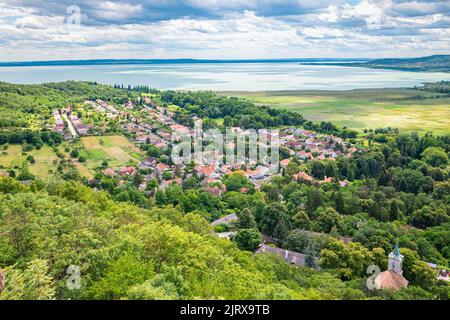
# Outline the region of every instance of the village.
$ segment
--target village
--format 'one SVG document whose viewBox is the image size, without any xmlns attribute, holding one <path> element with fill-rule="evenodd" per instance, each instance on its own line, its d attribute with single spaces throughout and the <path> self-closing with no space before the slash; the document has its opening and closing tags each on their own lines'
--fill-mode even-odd
<svg viewBox="0 0 450 320">
<path fill-rule="evenodd" d="M 281 160 L 274 171 L 274 164 L 263 164 L 248 158 L 231 164 L 216 159 L 208 162 L 207 159 L 214 159 L 214 152 L 205 152 L 201 158 L 188 165 L 173 164 L 169 157 L 148 156 L 135 165 L 103 169 L 102 173 L 108 177 L 115 177 L 123 182 L 141 173 L 143 178 L 139 186 L 139 190 L 155 194 L 148 187 L 150 182 L 157 181 L 157 186 L 151 185 L 156 189 L 163 190 L 172 184 L 181 185 L 185 179 L 194 176 L 201 182 L 201 190 L 217 197 L 228 191 L 222 181 L 224 177 L 235 172 L 242 173 L 257 190 L 276 176 L 280 176 L 292 161 L 303 163 L 314 160 L 335 162 L 339 157 L 350 158 L 357 152 L 364 152 L 343 139 L 332 135 L 326 135 L 299 128 L 290 127 L 282 129 L 276 137 L 267 132 L 266 140 L 270 143 L 274 140 L 278 143 L 277 147 L 284 148 L 289 156 Z M 136 146 L 143 149 L 149 145 L 163 152 L 179 142 L 182 135 L 195 136 L 195 129 L 177 123 L 173 118 L 173 113 L 168 108 L 158 105 L 148 97 L 143 97 L 142 109 L 135 111 L 135 105 L 130 101 L 119 108 L 113 106 L 102 100 L 84 102 L 94 111 L 102 114 L 112 121 L 117 121 L 124 134 L 130 138 Z M 74 112 L 70 106 L 61 110 L 55 110 L 53 114 L 55 122 L 53 130 L 63 135 L 67 141 L 80 136 L 89 135 L 94 126 L 85 124 Z M 307 260 L 318 261 L 318 257 L 309 257 L 303 253 L 285 249 L 275 246 L 276 240 L 264 235 L 264 239 L 254 253 L 268 252 L 279 256 L 287 262 L 299 266 L 304 266 L 308 264 Z M 381 287 L 391 286 L 394 290 L 407 286 L 408 282 L 401 276 L 401 255 L 395 251 L 389 256 L 390 262 L 389 269 L 376 277 L 376 286 Z M 229 214 L 211 222 L 211 226 L 219 230 L 216 235 L 221 238 L 231 239 L 236 233 L 234 225 L 238 219 L 237 214 Z M 315 178 L 304 170 L 293 174 L 293 179 L 300 182 L 311 184 L 337 183 L 342 189 L 351 183 L 346 179 L 338 181 L 326 176 L 321 180 Z M 296 230 L 308 237 L 328 237 L 331 235 L 305 230 Z M 439 280 L 449 281 L 449 274 L 444 270 L 437 270 Z M 236 127 L 230 129 L 237 134 L 244 134 L 244 129 Z M 343 242 L 348 243 L 354 240 L 347 237 L 340 237 Z M 224 146 L 235 150 L 235 142 Z M 436 264 L 428 263 L 431 268 L 437 269 Z M 248 188 L 241 188 L 240 192 L 246 193 Z"/>
<path fill-rule="evenodd" d="M 204 190 L 214 195 L 218 196 L 227 191 L 221 182 L 223 177 L 237 171 L 245 175 L 257 190 L 274 176 L 279 176 L 291 161 L 306 162 L 313 160 L 322 160 L 335 161 L 339 157 L 350 157 L 359 150 L 339 137 L 321 134 L 311 131 L 298 128 L 283 128 L 277 138 L 278 147 L 288 151 L 289 157 L 283 159 L 277 164 L 269 164 L 259 163 L 247 157 L 230 164 L 218 159 L 206 162 L 206 158 L 214 159 L 214 152 L 204 152 L 203 158 L 195 162 L 193 166 L 177 165 L 173 164 L 171 160 L 166 158 L 162 161 L 158 157 L 149 156 L 133 166 L 125 166 L 118 168 L 107 168 L 102 171 L 106 176 L 126 179 L 143 171 L 144 178 L 139 188 L 141 190 L 148 190 L 147 183 L 153 180 L 157 180 L 159 184 L 158 188 L 163 189 L 172 184 L 181 184 L 183 179 L 194 175 L 200 180 Z M 132 139 L 136 146 L 141 148 L 149 145 L 163 152 L 179 141 L 179 135 L 196 135 L 194 130 L 178 123 L 173 119 L 173 113 L 166 108 L 157 104 L 146 95 L 142 102 L 142 109 L 138 110 L 131 100 L 119 108 L 99 99 L 84 102 L 94 113 L 101 114 L 111 121 L 117 122 L 125 135 Z M 98 129 L 92 124 L 85 124 L 83 118 L 79 117 L 71 105 L 66 108 L 54 111 L 53 115 L 55 123 L 52 130 L 64 135 L 65 140 L 70 141 L 78 137 L 90 135 Z M 318 184 L 334 182 L 332 178 L 326 177 L 322 180 L 318 180 L 306 172 L 301 171 L 292 176 L 295 180 Z M 349 180 L 337 181 L 341 187 L 347 187 Z M 241 134 L 245 131 L 240 128 L 231 128 L 235 134 Z M 224 146 L 235 150 L 235 142 Z M 268 132 L 267 139 L 270 144 L 272 136 Z"/>
</svg>

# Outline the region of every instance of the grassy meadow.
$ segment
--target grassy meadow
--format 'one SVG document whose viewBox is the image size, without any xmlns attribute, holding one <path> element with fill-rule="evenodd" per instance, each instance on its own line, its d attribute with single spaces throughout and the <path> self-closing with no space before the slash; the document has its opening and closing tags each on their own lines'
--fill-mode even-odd
<svg viewBox="0 0 450 320">
<path fill-rule="evenodd" d="M 27 164 L 29 171 L 34 175 L 42 178 L 48 176 L 49 172 L 55 171 L 55 165 L 54 161 L 58 161 L 58 157 L 51 147 L 47 146 L 43 146 L 40 150 L 35 149 L 24 154 L 23 153 L 23 149 L 21 145 L 9 145 L 7 149 L 2 151 L 0 155 L 0 165 L 5 169 L 13 169 L 13 170 L 21 168 L 25 164 Z M 36 163 L 27 163 L 27 158 L 28 154 L 34 157 Z"/>
<path fill-rule="evenodd" d="M 92 173 L 95 168 L 101 165 L 103 161 L 108 162 L 109 167 L 116 168 L 129 164 L 138 162 L 142 159 L 143 153 L 133 143 L 123 136 L 90 136 L 88 137 L 82 137 L 76 146 L 80 147 L 80 156 L 82 156 L 88 160 L 84 163 L 77 163 L 76 165 L 82 175 L 83 173 L 87 176 L 90 171 Z"/>
<path fill-rule="evenodd" d="M 12 169 L 16 171 L 26 164 L 30 172 L 37 177 L 43 178 L 56 171 L 56 167 L 59 159 L 57 152 L 76 167 L 81 175 L 90 178 L 94 177 L 95 169 L 101 165 L 103 161 L 107 161 L 110 168 L 116 168 L 140 161 L 143 157 L 143 152 L 124 136 L 92 136 L 90 137 L 83 137 L 79 140 L 73 143 L 66 142 L 54 149 L 48 146 L 43 146 L 40 150 L 34 149 L 24 154 L 22 145 L 8 145 L 7 150 L 0 150 L 0 169 L 5 170 Z M 65 151 L 67 146 L 71 151 L 74 147 L 79 150 L 79 155 L 85 158 L 87 162 L 81 163 L 70 157 L 70 152 Z M 29 163 L 26 158 L 29 154 L 35 158 L 35 163 Z"/>
<path fill-rule="evenodd" d="M 422 133 L 429 131 L 442 134 L 450 132 L 450 97 L 443 97 L 435 98 L 438 94 L 409 89 L 364 89 L 360 90 L 340 91 L 289 91 L 267 92 L 221 92 L 228 96 L 235 96 L 249 100 L 260 105 L 267 105 L 277 108 L 290 110 L 301 113 L 307 119 L 313 121 L 330 121 L 339 125 L 357 129 L 386 127 L 391 126 L 406 131 L 415 131 Z"/>
</svg>

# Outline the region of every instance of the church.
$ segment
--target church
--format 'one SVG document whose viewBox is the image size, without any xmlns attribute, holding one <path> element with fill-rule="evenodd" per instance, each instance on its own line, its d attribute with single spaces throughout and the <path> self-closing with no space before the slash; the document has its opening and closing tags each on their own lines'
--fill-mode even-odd
<svg viewBox="0 0 450 320">
<path fill-rule="evenodd" d="M 388 259 L 389 257 L 388 266 L 388 270 L 380 273 L 375 279 L 375 287 L 378 289 L 386 289 L 396 291 L 402 288 L 406 288 L 408 286 L 408 282 L 403 276 L 402 266 L 403 256 L 399 253 L 398 242 L 395 245 L 394 251 L 389 254 Z"/>
</svg>

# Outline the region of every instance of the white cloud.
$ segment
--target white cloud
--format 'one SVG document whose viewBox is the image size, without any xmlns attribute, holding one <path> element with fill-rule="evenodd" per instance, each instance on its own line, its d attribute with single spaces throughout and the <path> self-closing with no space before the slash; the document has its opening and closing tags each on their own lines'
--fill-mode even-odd
<svg viewBox="0 0 450 320">
<path fill-rule="evenodd" d="M 93 13 L 96 17 L 108 20 L 123 20 L 132 17 L 137 13 L 142 10 L 142 5 L 139 4 L 135 5 L 129 3 L 123 2 L 101 1 L 97 1 L 93 3 L 94 7 Z"/>
<path fill-rule="evenodd" d="M 82 24 L 79 29 L 65 24 L 66 15 L 46 14 L 31 8 L 0 5 L 0 60 L 78 59 L 97 58 L 225 58 L 342 57 L 411 56 L 450 52 L 449 35 L 450 18 L 447 11 L 435 12 L 428 7 L 423 15 L 400 13 L 405 5 L 389 0 L 376 1 L 362 0 L 355 4 L 335 4 L 324 7 L 312 1 L 303 4 L 312 7 L 317 4 L 321 9 L 316 12 L 285 16 L 259 14 L 253 10 L 230 10 L 218 17 L 206 15 L 200 18 L 192 16 L 154 21 L 142 21 L 138 18 L 145 6 L 133 0 L 120 3 L 96 0 L 89 11 L 81 11 L 91 19 L 101 18 L 112 22 L 98 25 Z M 251 7 L 256 1 L 215 0 L 206 4 L 202 1 L 190 0 L 190 5 L 212 10 L 218 8 Z M 273 0 L 273 4 L 282 0 Z"/>
</svg>

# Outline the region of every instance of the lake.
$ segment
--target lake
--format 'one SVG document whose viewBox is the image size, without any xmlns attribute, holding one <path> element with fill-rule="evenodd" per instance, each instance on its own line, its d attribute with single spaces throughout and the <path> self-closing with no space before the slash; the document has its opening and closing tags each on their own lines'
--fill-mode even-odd
<svg viewBox="0 0 450 320">
<path fill-rule="evenodd" d="M 42 66 L 24 67 L 0 67 L 0 81 L 31 84 L 72 80 L 79 80 L 94 81 L 107 84 L 144 85 L 160 89 L 178 89 L 232 91 L 267 91 L 290 90 L 343 90 L 363 88 L 379 88 L 410 87 L 426 82 L 450 80 L 450 73 L 425 73 L 337 66 L 321 66 L 301 65 L 296 62 L 270 62 L 266 63 L 200 63 L 143 65 Z"/>
</svg>

